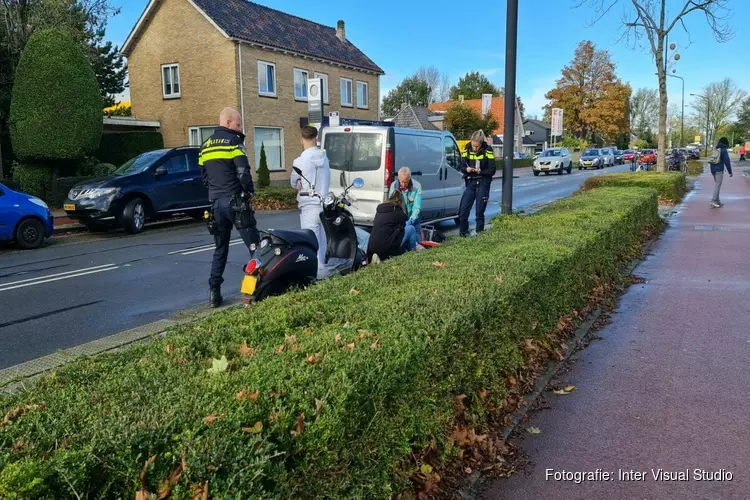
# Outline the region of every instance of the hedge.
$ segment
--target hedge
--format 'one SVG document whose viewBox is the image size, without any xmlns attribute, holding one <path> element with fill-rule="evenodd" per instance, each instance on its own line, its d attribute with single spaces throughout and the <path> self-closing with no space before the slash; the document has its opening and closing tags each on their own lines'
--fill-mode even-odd
<svg viewBox="0 0 750 500">
<path fill-rule="evenodd" d="M 695 177 L 699 176 L 703 173 L 705 168 L 707 164 L 696 160 L 689 160 L 688 163 L 688 176 Z"/>
<path fill-rule="evenodd" d="M 61 208 L 70 190 L 76 185 L 92 179 L 88 176 L 70 177 L 56 177 L 48 167 L 31 165 L 15 165 L 13 169 L 13 181 L 18 191 L 35 196 L 43 200 L 52 208 Z"/>
<path fill-rule="evenodd" d="M 204 486 L 212 498 L 387 498 L 411 488 L 410 477 L 420 466 L 411 455 L 434 443 L 444 460 L 456 456 L 457 450 L 446 437 L 453 427 L 456 396 L 463 395 L 470 425 L 479 432 L 487 431 L 491 405 L 499 409 L 508 393 L 507 377 L 524 367 L 522 341 L 554 332 L 561 317 L 586 304 L 588 294 L 600 278 L 617 277 L 622 262 L 639 252 L 645 227 L 658 221 L 656 191 L 642 188 L 603 188 L 564 199 L 533 215 L 497 218 L 492 229 L 477 237 L 418 252 L 243 309 L 236 308 L 172 330 L 167 337 L 117 353 L 77 360 L 23 392 L 0 400 L 0 413 L 9 424 L 0 424 L 0 498 L 61 498 L 76 495 L 88 498 L 132 498 L 143 479 L 146 492 L 155 493 L 173 476 L 172 498 L 190 498 Z"/>
<path fill-rule="evenodd" d="M 533 166 L 533 162 L 534 162 L 533 158 L 525 158 L 521 159 L 513 159 L 513 168 L 522 168 L 529 167 Z M 496 160 L 496 168 L 498 172 L 502 172 L 504 163 L 502 158 Z"/>
<path fill-rule="evenodd" d="M 120 166 L 132 158 L 146 152 L 164 148 L 163 136 L 161 132 L 153 131 L 139 132 L 111 133 L 102 135 L 97 158 L 103 163 L 108 163 Z"/>
<path fill-rule="evenodd" d="M 624 173 L 616 173 L 593 177 L 589 177 L 584 183 L 582 190 L 586 191 L 595 188 L 606 186 L 614 186 L 625 187 L 630 186 L 652 188 L 657 190 L 661 199 L 666 202 L 673 203 L 679 202 L 685 194 L 687 188 L 685 175 L 680 172 L 670 172 L 666 173 L 652 172 L 626 172 Z"/>
<path fill-rule="evenodd" d="M 96 76 L 80 45 L 68 32 L 56 29 L 38 30 L 31 35 L 23 51 L 15 74 L 10 111 L 10 128 L 14 154 L 20 161 L 36 163 L 63 160 L 77 160 L 96 151 L 103 129 L 102 111 L 103 107 Z"/>
<path fill-rule="evenodd" d="M 287 186 L 285 187 L 268 187 L 256 190 L 254 201 L 255 209 L 262 210 L 284 210 L 297 208 L 297 190 Z"/>
</svg>

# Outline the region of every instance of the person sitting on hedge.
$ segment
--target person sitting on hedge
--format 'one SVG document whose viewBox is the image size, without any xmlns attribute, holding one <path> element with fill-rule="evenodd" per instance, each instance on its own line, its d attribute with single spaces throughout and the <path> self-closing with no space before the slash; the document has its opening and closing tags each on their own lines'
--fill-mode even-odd
<svg viewBox="0 0 750 500">
<path fill-rule="evenodd" d="M 407 225 L 407 217 L 404 205 L 404 199 L 399 191 L 394 191 L 386 202 L 378 205 L 368 243 L 367 254 L 368 262 L 377 263 L 402 254 L 409 250 L 415 250 L 417 243 L 417 234 L 414 225 Z"/>
<path fill-rule="evenodd" d="M 459 233 L 462 238 L 468 236 L 469 230 L 469 217 L 472 207 L 476 203 L 475 217 L 476 223 L 476 233 L 484 231 L 485 216 L 485 210 L 489 200 L 491 183 L 496 171 L 495 158 L 492 147 L 488 144 L 485 134 L 481 129 L 472 134 L 470 142 L 466 145 L 465 150 L 462 154 L 462 165 L 461 169 L 463 173 L 466 187 L 461 199 L 459 211 Z"/>
</svg>

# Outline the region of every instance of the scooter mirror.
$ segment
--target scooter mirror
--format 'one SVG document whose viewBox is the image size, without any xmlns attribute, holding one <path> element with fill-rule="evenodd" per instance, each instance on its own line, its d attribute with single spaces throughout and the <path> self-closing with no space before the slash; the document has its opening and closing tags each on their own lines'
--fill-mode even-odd
<svg viewBox="0 0 750 500">
<path fill-rule="evenodd" d="M 364 187 L 364 180 L 361 178 L 355 178 L 353 182 L 353 187 L 357 188 L 361 188 Z"/>
<path fill-rule="evenodd" d="M 293 167 L 294 172 L 299 175 L 302 175 L 302 170 L 297 167 Z"/>
</svg>

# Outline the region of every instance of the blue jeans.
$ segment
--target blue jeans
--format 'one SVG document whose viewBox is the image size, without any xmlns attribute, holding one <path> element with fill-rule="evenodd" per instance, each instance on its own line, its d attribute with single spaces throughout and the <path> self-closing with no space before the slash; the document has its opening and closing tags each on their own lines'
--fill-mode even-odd
<svg viewBox="0 0 750 500">
<path fill-rule="evenodd" d="M 418 232 L 415 225 L 406 225 L 405 231 L 401 246 L 408 251 L 412 251 L 416 249 L 416 246 L 419 240 L 418 237 Z"/>
</svg>

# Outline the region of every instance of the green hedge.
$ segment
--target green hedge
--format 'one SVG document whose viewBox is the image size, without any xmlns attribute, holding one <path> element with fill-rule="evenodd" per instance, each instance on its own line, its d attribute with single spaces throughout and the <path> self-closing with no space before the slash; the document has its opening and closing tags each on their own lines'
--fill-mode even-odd
<svg viewBox="0 0 750 500">
<path fill-rule="evenodd" d="M 696 160 L 689 160 L 688 163 L 688 176 L 693 177 L 700 176 L 703 172 L 707 164 Z"/>
<path fill-rule="evenodd" d="M 590 177 L 585 181 L 582 190 L 587 190 L 600 187 L 608 186 L 629 187 L 627 186 L 652 188 L 657 190 L 661 199 L 668 202 L 675 203 L 681 200 L 686 191 L 686 179 L 684 174 L 680 172 L 659 173 L 657 172 L 626 172 L 624 173 L 617 173 L 594 177 Z"/>
<path fill-rule="evenodd" d="M 69 191 L 76 185 L 90 179 L 88 176 L 80 177 L 55 177 L 51 169 L 43 166 L 25 165 L 15 165 L 13 169 L 13 182 L 18 191 L 35 196 L 43 200 L 52 208 L 61 208 L 66 198 Z"/>
<path fill-rule="evenodd" d="M 120 166 L 132 158 L 145 152 L 160 149 L 164 147 L 163 137 L 160 132 L 149 131 L 145 132 L 108 133 L 102 136 L 97 158 L 103 163 L 108 163 Z"/>
<path fill-rule="evenodd" d="M 470 428 L 487 433 L 490 403 L 498 409 L 507 395 L 506 379 L 523 367 L 522 339 L 542 337 L 555 330 L 560 318 L 585 305 L 597 279 L 617 276 L 622 262 L 639 253 L 645 227 L 658 222 L 656 190 L 638 188 L 602 188 L 561 200 L 534 215 L 497 218 L 492 229 L 475 238 L 449 243 L 427 252 L 414 252 L 387 262 L 246 308 L 236 308 L 172 330 L 168 337 L 118 353 L 74 361 L 23 393 L 0 400 L 0 415 L 10 414 L 12 423 L 0 429 L 0 498 L 64 498 L 76 493 L 87 498 L 132 498 L 148 457 L 156 457 L 146 472 L 147 488 L 152 494 L 179 464 L 187 465 L 172 493 L 174 498 L 191 498 L 191 485 L 209 484 L 210 498 L 387 498 L 411 488 L 410 477 L 418 468 L 412 457 L 435 439 L 441 456 L 449 458 L 458 452 L 446 440 L 454 425 L 455 396 L 465 394 Z M 217 374 L 208 370 L 225 355 L 229 369 L 216 364 Z M 20 407 L 23 415 L 6 413 Z"/>
<path fill-rule="evenodd" d="M 285 187 L 268 187 L 256 190 L 254 201 L 255 209 L 264 210 L 284 210 L 297 208 L 297 190 L 287 186 Z"/>
<path fill-rule="evenodd" d="M 524 159 L 513 159 L 513 168 L 522 168 L 529 167 L 533 166 L 533 162 L 534 162 L 533 158 L 528 158 Z M 496 159 L 496 168 L 499 173 L 503 170 L 503 159 Z"/>
</svg>

